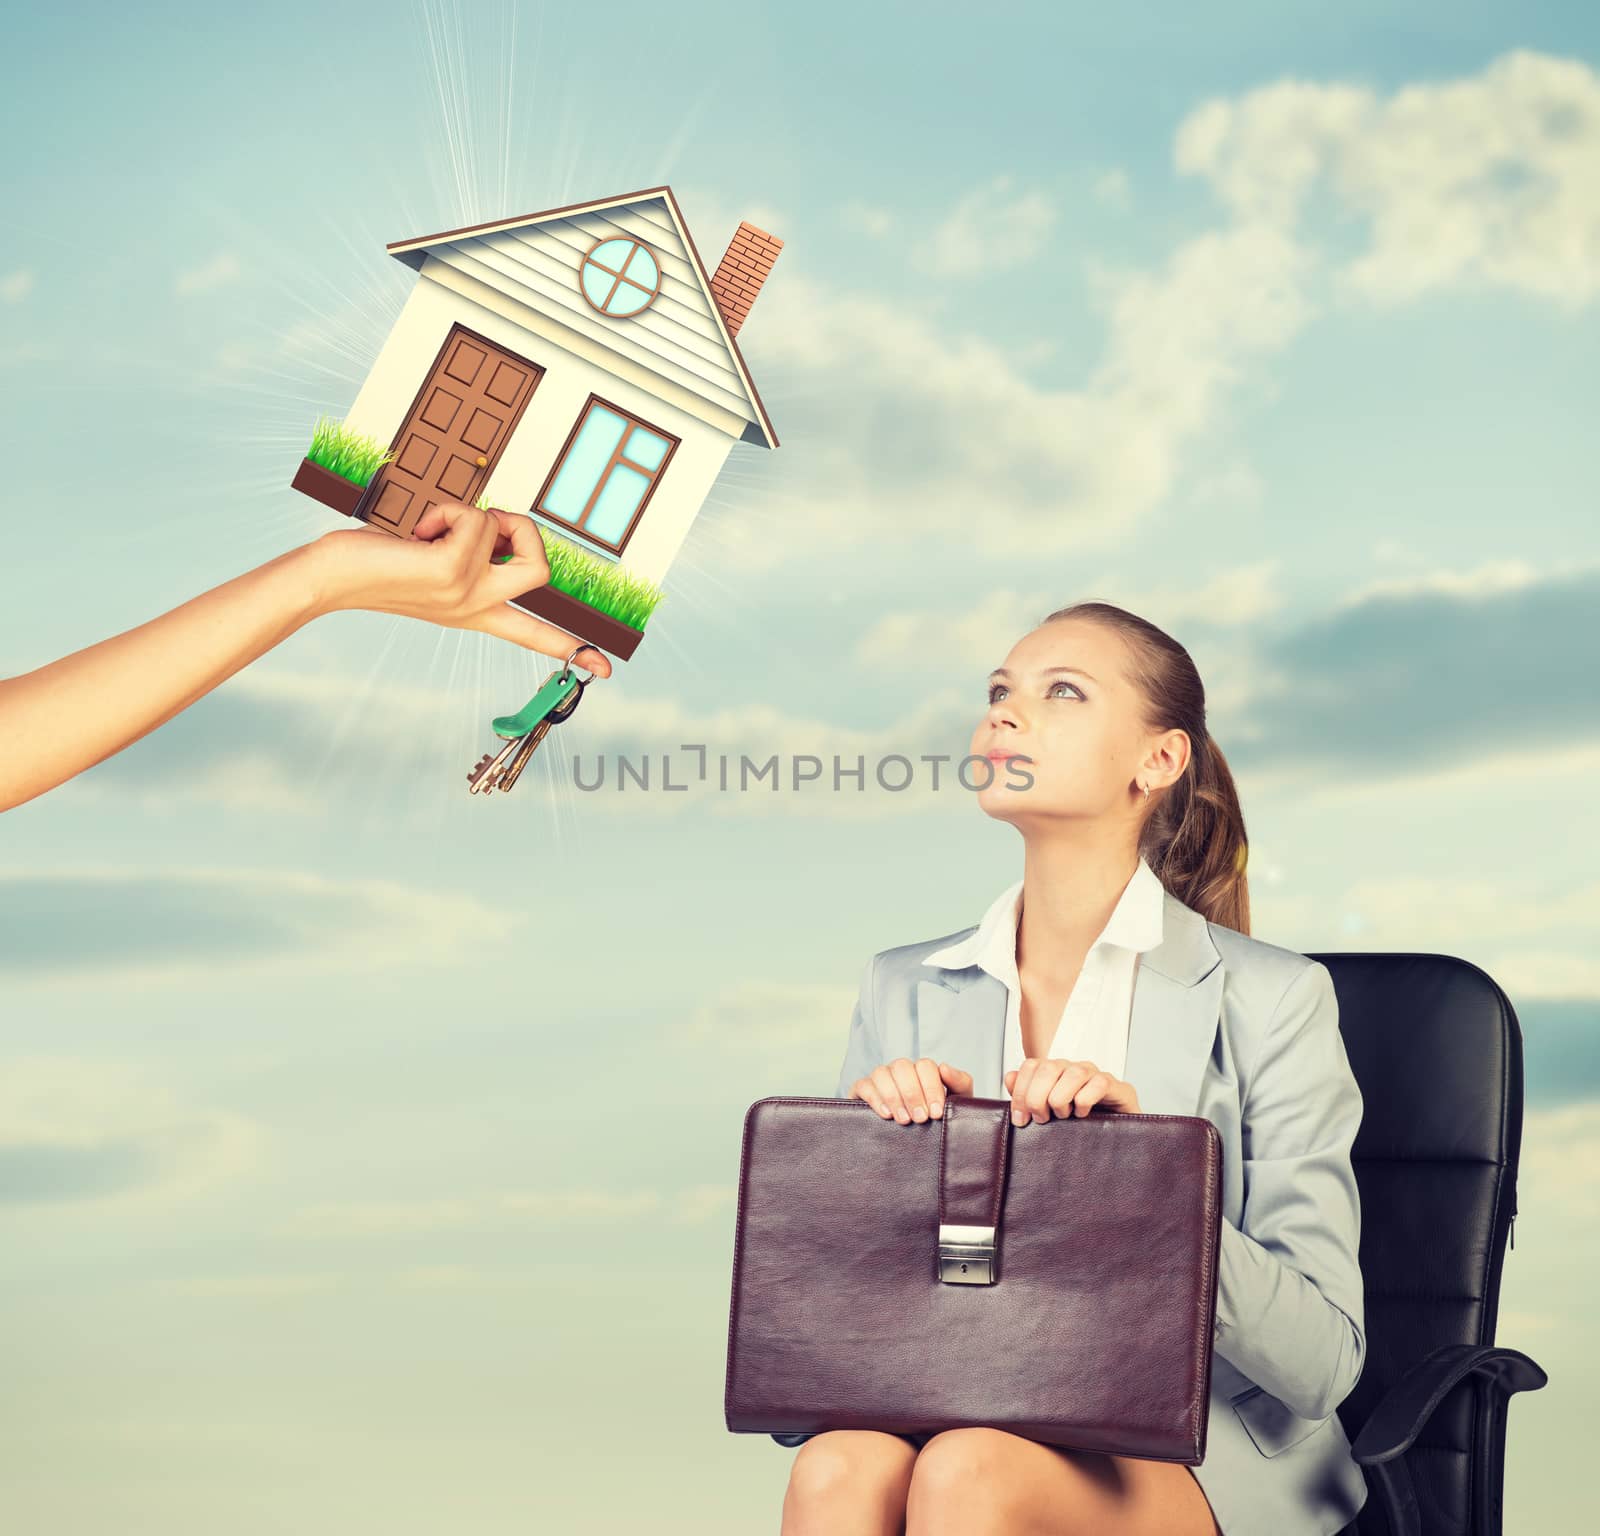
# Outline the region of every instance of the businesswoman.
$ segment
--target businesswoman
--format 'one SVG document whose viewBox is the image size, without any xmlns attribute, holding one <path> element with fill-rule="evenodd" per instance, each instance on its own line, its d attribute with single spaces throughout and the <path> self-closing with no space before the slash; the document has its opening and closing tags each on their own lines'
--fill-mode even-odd
<svg viewBox="0 0 1600 1536">
<path fill-rule="evenodd" d="M 1326 966 L 1249 936 L 1245 828 L 1228 765 L 1206 729 L 1204 687 L 1186 650 L 1157 627 L 1115 605 L 1087 601 L 1055 612 L 1017 642 L 989 682 L 969 750 L 996 765 L 979 805 L 1023 836 L 1023 878 L 996 897 L 973 927 L 874 954 L 863 974 L 835 1096 L 861 1099 L 903 1127 L 940 1117 L 947 1093 L 1010 1099 L 1017 1127 L 1091 1110 L 1207 1116 L 1222 1136 L 1224 1196 L 1206 1458 L 1200 1466 L 1058 1449 L 985 1426 L 910 1436 L 848 1429 L 815 1434 L 797 1449 L 784 1499 L 783 1536 L 935 1536 L 1328 1536 L 1349 1526 L 1368 1492 L 1335 1411 L 1360 1377 L 1365 1347 L 1358 1195 L 1349 1157 L 1363 1105 L 1339 1035 L 1337 1001 Z M 928 1339 L 927 1369 L 939 1369 L 939 1339 Z M 1026 1375 L 1026 1357 L 992 1365 Z"/>
</svg>

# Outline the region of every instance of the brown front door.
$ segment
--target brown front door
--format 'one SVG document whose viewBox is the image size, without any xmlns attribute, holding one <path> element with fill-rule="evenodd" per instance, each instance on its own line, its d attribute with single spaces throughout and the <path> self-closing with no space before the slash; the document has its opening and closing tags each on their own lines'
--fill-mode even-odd
<svg viewBox="0 0 1600 1536">
<path fill-rule="evenodd" d="M 545 370 L 457 325 L 452 328 L 391 447 L 397 456 L 374 475 L 356 515 L 407 538 L 427 509 L 446 499 L 473 505 Z"/>
</svg>

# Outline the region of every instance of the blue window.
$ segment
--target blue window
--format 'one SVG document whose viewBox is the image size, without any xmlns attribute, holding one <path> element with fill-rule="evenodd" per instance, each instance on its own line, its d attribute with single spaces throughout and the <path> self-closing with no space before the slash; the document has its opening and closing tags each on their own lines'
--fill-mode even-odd
<svg viewBox="0 0 1600 1536">
<path fill-rule="evenodd" d="M 579 264 L 580 289 L 591 307 L 603 314 L 614 317 L 624 317 L 639 313 L 652 304 L 660 292 L 661 272 L 653 252 L 639 241 L 624 236 L 601 240 L 591 249 Z"/>
<path fill-rule="evenodd" d="M 591 395 L 533 510 L 577 531 L 611 551 L 620 553 L 678 441 L 617 407 Z"/>
</svg>

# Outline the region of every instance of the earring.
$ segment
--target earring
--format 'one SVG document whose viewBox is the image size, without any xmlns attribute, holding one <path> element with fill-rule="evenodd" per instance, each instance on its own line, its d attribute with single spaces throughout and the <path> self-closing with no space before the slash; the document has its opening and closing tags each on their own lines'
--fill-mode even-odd
<svg viewBox="0 0 1600 1536">
<path fill-rule="evenodd" d="M 1148 801 L 1150 791 L 1148 784 L 1141 785 L 1146 802 Z"/>
</svg>

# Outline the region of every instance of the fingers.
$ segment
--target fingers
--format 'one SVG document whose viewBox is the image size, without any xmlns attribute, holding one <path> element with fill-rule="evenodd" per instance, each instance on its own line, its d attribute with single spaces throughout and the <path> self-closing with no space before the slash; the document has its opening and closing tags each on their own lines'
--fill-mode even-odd
<svg viewBox="0 0 1600 1536">
<path fill-rule="evenodd" d="M 412 531 L 413 538 L 423 541 L 431 541 L 455 526 L 463 514 L 471 514 L 474 518 L 487 516 L 485 512 L 456 501 L 443 501 L 429 508 L 418 521 Z"/>
<path fill-rule="evenodd" d="M 956 1068 L 947 1063 L 940 1062 L 939 1066 L 942 1079 L 950 1091 L 960 1095 L 971 1096 L 974 1083 L 972 1073 Z"/>
<path fill-rule="evenodd" d="M 1013 1102 L 1012 1124 L 1044 1123 L 1052 1117 L 1086 1116 L 1095 1104 L 1105 1100 L 1110 1108 L 1123 1104 L 1124 1087 L 1119 1080 L 1100 1070 L 1091 1062 L 1035 1058 L 1027 1058 L 1019 1068 L 1005 1074 Z"/>
<path fill-rule="evenodd" d="M 1054 1113 L 1063 1118 L 1073 1115 L 1086 1116 L 1094 1104 L 1104 1098 L 1112 1083 L 1110 1076 L 1103 1072 L 1094 1072 L 1086 1077 L 1074 1087 L 1074 1074 L 1064 1072 L 1048 1096 L 1048 1103 Z"/>
<path fill-rule="evenodd" d="M 491 570 L 491 560 L 502 531 L 500 518 L 492 512 L 474 508 L 482 517 L 481 525 L 475 528 L 465 523 L 459 525 L 469 530 L 473 547 L 468 569 L 476 572 L 485 572 Z"/>
<path fill-rule="evenodd" d="M 1083 1080 L 1079 1064 L 1048 1058 L 1028 1058 L 1018 1071 L 1017 1081 L 1012 1093 L 1013 1103 L 1013 1125 L 1048 1122 L 1052 1115 L 1052 1095 L 1058 1094 L 1059 1086 L 1065 1081 L 1067 1094 L 1074 1092 Z"/>
<path fill-rule="evenodd" d="M 859 1096 L 870 1102 L 882 1118 L 895 1118 L 901 1125 L 930 1118 L 928 1095 L 931 1091 L 942 1108 L 944 1095 L 939 1077 L 938 1064 L 927 1058 L 914 1062 L 904 1057 L 875 1068 L 869 1076 L 858 1081 Z"/>
<path fill-rule="evenodd" d="M 609 659 L 594 646 L 585 645 L 567 631 L 506 602 L 473 617 L 464 627 L 476 629 L 509 640 L 526 648 L 564 661 L 582 645 L 574 664 L 592 672 L 599 677 L 609 677 L 613 671 Z"/>
<path fill-rule="evenodd" d="M 497 568 L 496 580 L 505 588 L 509 598 L 549 582 L 550 572 L 545 546 L 535 520 L 530 517 L 496 510 L 500 531 L 510 544 L 510 558 Z"/>
</svg>

